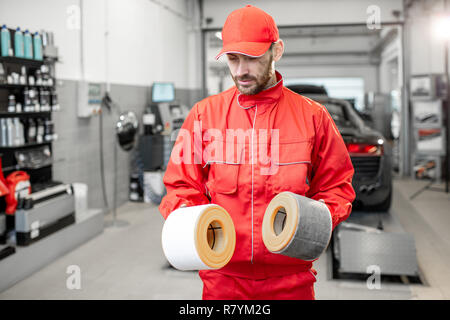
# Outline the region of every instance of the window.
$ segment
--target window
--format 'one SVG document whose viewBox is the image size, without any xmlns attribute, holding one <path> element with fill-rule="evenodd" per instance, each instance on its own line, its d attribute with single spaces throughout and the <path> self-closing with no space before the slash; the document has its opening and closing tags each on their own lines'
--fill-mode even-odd
<svg viewBox="0 0 450 320">
<path fill-rule="evenodd" d="M 297 84 L 308 84 L 315 85 L 324 86 L 328 93 L 331 98 L 336 98 L 348 100 L 352 103 L 354 103 L 355 108 L 358 110 L 363 110 L 364 106 L 364 78 L 293 78 L 291 79 L 287 79 L 283 82 L 285 86 Z"/>
</svg>

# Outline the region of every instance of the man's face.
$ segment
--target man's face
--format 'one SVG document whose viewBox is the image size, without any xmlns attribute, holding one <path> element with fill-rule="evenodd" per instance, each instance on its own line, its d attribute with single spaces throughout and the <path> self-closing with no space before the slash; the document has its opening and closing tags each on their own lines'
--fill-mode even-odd
<svg viewBox="0 0 450 320">
<path fill-rule="evenodd" d="M 260 92 L 266 88 L 274 72 L 273 54 L 270 48 L 263 56 L 255 58 L 240 54 L 231 53 L 227 53 L 229 70 L 238 90 L 243 94 L 248 95 L 253 95 Z"/>
</svg>

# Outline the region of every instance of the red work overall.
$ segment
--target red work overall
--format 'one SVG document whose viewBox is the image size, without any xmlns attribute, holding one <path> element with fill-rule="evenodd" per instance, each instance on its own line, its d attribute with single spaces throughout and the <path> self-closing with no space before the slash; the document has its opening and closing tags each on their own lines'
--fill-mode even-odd
<svg viewBox="0 0 450 320">
<path fill-rule="evenodd" d="M 277 84 L 255 95 L 241 95 L 235 86 L 217 95 L 211 96 L 196 104 L 188 115 L 178 136 L 164 178 L 167 193 L 159 208 L 164 218 L 183 204 L 190 206 L 214 203 L 226 209 L 232 218 L 236 229 L 236 247 L 233 257 L 227 265 L 219 270 L 199 271 L 204 284 L 203 299 L 314 299 L 314 288 L 315 276 L 311 261 L 305 261 L 269 252 L 263 243 L 261 226 L 266 207 L 275 195 L 286 190 L 317 200 L 323 199 L 332 214 L 333 229 L 350 214 L 355 194 L 351 184 L 354 170 L 344 142 L 336 126 L 326 108 L 312 100 L 297 94 L 284 87 L 281 75 L 277 72 Z"/>
</svg>

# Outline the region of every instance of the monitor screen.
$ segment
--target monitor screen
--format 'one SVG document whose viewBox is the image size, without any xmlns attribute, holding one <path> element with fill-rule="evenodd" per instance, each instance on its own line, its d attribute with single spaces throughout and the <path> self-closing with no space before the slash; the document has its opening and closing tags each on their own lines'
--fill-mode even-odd
<svg viewBox="0 0 450 320">
<path fill-rule="evenodd" d="M 154 83 L 152 87 L 152 102 L 156 103 L 165 102 L 171 102 L 175 100 L 175 91 L 173 83 Z"/>
</svg>

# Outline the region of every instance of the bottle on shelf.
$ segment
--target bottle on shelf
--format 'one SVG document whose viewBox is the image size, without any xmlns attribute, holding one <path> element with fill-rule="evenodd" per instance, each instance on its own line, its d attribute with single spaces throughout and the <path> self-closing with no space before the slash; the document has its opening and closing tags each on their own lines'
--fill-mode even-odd
<svg viewBox="0 0 450 320">
<path fill-rule="evenodd" d="M 6 120 L 5 118 L 1 118 L 0 121 L 0 140 L 1 146 L 7 146 L 8 144 L 8 132 Z"/>
<path fill-rule="evenodd" d="M 10 56 L 11 54 L 11 38 L 10 33 L 6 25 L 3 25 L 1 29 L 1 36 L 0 34 L 1 40 L 1 56 Z"/>
<path fill-rule="evenodd" d="M 39 98 L 40 104 L 40 110 L 44 112 L 50 111 L 49 95 L 49 91 L 48 90 L 44 88 L 40 88 L 39 93 L 40 100 Z"/>
<path fill-rule="evenodd" d="M 29 31 L 27 30 L 25 30 L 24 37 L 24 58 L 31 59 L 33 58 L 33 50 L 32 37 Z"/>
<path fill-rule="evenodd" d="M 6 83 L 7 81 L 7 75 L 3 66 L 4 65 L 0 63 L 0 83 Z"/>
<path fill-rule="evenodd" d="M 51 110 L 54 111 L 58 111 L 60 110 L 60 106 L 58 102 L 58 97 L 55 89 L 52 89 L 50 94 L 51 106 Z"/>
<path fill-rule="evenodd" d="M 8 112 L 16 112 L 16 100 L 14 95 L 9 95 L 8 98 Z"/>
<path fill-rule="evenodd" d="M 15 56 L 20 58 L 24 58 L 24 37 L 22 32 L 21 31 L 20 27 L 17 27 L 17 28 L 14 35 L 14 50 Z"/>
<path fill-rule="evenodd" d="M 30 86 L 34 86 L 35 84 L 35 80 L 34 76 L 30 75 L 28 77 L 28 83 Z"/>
<path fill-rule="evenodd" d="M 7 137 L 6 146 L 12 146 L 14 145 L 15 137 L 15 133 L 14 124 L 11 118 L 7 118 L 6 121 L 6 129 L 7 133 L 6 135 Z"/>
<path fill-rule="evenodd" d="M 46 86 L 48 86 L 48 79 L 50 78 L 49 69 L 47 65 L 43 64 L 37 72 L 39 72 L 41 77 L 41 85 Z"/>
<path fill-rule="evenodd" d="M 44 140 L 47 141 L 52 141 L 54 138 L 54 125 L 52 121 L 53 120 L 46 119 L 44 122 Z"/>
<path fill-rule="evenodd" d="M 19 77 L 19 83 L 22 85 L 26 85 L 27 81 L 27 77 L 26 68 L 25 66 L 22 66 L 21 71 L 21 75 Z"/>
<path fill-rule="evenodd" d="M 35 88 L 30 87 L 28 90 L 28 93 L 30 101 L 29 112 L 38 112 L 40 111 L 40 107 L 39 102 L 37 91 Z"/>
<path fill-rule="evenodd" d="M 28 118 L 26 124 L 26 130 L 25 134 L 26 142 L 29 143 L 35 143 L 36 141 L 36 135 L 37 131 L 36 124 L 35 120 L 31 118 Z"/>
<path fill-rule="evenodd" d="M 44 131 L 45 131 L 44 127 L 44 123 L 42 119 L 38 118 L 36 121 L 36 129 L 37 127 L 36 134 L 36 142 L 38 143 L 42 143 L 44 138 Z"/>
<path fill-rule="evenodd" d="M 11 76 L 11 81 L 8 80 L 8 83 L 15 84 L 20 84 L 20 77 L 19 73 L 15 72 L 10 72 L 12 73 L 8 76 Z"/>
<path fill-rule="evenodd" d="M 24 104 L 23 111 L 26 112 L 30 112 L 31 110 L 31 104 L 30 93 L 30 89 L 27 87 L 26 86 L 23 92 L 24 96 Z"/>
<path fill-rule="evenodd" d="M 35 82 L 37 86 L 41 86 L 43 85 L 42 74 L 40 70 L 37 70 L 35 74 L 36 80 Z"/>
<path fill-rule="evenodd" d="M 33 38 L 34 54 L 34 59 L 37 60 L 43 60 L 42 49 L 42 40 L 40 34 L 37 32 L 36 31 Z"/>
<path fill-rule="evenodd" d="M 25 144 L 24 135 L 24 130 L 23 125 L 20 121 L 20 119 L 16 117 L 17 118 L 13 118 L 14 128 L 15 132 L 14 133 L 14 145 L 19 146 L 23 145 Z"/>
</svg>

